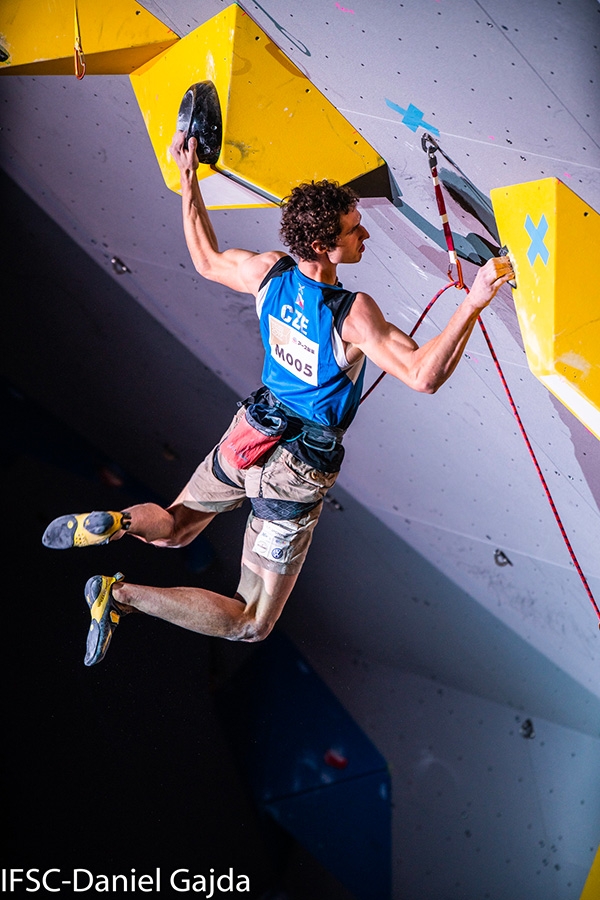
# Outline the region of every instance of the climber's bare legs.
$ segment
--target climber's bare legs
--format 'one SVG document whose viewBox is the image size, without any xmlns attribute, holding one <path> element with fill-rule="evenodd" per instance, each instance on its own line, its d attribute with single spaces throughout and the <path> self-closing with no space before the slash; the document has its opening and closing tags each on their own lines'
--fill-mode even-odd
<svg viewBox="0 0 600 900">
<path fill-rule="evenodd" d="M 233 640 L 248 641 L 260 641 L 269 634 L 280 615 L 297 579 L 297 574 L 284 575 L 264 569 L 242 557 L 241 576 L 237 591 L 233 598 L 202 588 L 190 587 L 161 588 L 131 584 L 124 582 L 116 583 L 112 589 L 114 599 L 124 612 L 130 607 L 192 631 Z"/>
<path fill-rule="evenodd" d="M 201 533 L 218 513 L 198 511 L 177 503 L 166 509 L 152 503 L 144 503 L 123 510 L 130 518 L 127 530 L 118 532 L 110 540 L 116 540 L 127 534 L 159 547 L 167 547 L 176 548 L 185 546 Z"/>
<path fill-rule="evenodd" d="M 230 640 L 255 641 L 264 639 L 270 632 L 278 618 L 297 580 L 298 574 L 280 574 L 264 568 L 243 556 L 240 581 L 234 598 L 202 588 L 190 587 L 162 588 L 118 582 L 112 588 L 114 600 L 127 612 L 129 607 L 193 631 Z M 197 511 L 178 503 L 166 510 L 155 504 L 146 503 L 123 510 L 131 516 L 128 529 L 115 535 L 113 540 L 128 534 L 158 547 L 180 547 L 190 543 L 212 520 L 217 513 Z"/>
</svg>

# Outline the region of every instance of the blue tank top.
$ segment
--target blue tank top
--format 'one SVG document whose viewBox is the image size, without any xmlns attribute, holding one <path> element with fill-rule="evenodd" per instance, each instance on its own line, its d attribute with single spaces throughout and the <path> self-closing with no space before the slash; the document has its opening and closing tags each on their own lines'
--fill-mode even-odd
<svg viewBox="0 0 600 900">
<path fill-rule="evenodd" d="M 262 381 L 284 405 L 301 417 L 323 425 L 347 428 L 356 413 L 361 396 L 365 365 L 364 354 L 353 365 L 347 362 L 341 337 L 342 324 L 356 296 L 339 285 L 332 286 L 310 279 L 301 272 L 293 259 L 287 256 L 279 259 L 263 280 L 257 295 L 257 310 L 265 353 Z"/>
</svg>

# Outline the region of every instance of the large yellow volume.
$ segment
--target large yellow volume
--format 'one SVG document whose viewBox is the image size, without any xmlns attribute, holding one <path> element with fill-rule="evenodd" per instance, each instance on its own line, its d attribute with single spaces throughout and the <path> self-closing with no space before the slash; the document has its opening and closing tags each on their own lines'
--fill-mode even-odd
<svg viewBox="0 0 600 900">
<path fill-rule="evenodd" d="M 168 153 L 168 146 L 176 127 L 178 109 L 183 96 L 192 84 L 209 80 L 214 84 L 220 101 L 223 135 L 220 155 L 214 170 L 207 165 L 200 167 L 199 177 L 217 179 L 216 191 L 203 184 L 207 205 L 213 208 L 221 206 L 272 205 L 288 194 L 293 186 L 307 180 L 329 178 L 344 184 L 386 165 L 384 161 L 351 125 L 237 4 L 233 4 L 189 34 L 172 47 L 133 73 L 131 79 L 162 173 L 169 188 L 179 191 L 179 173 Z M 229 177 L 230 183 L 225 185 L 226 177 L 215 175 L 215 169 Z"/>
<path fill-rule="evenodd" d="M 87 74 L 128 74 L 179 39 L 177 35 L 134 0 L 60 0 L 0 0 L 0 46 L 6 59 L 0 62 L 0 73 L 20 75 L 57 75 L 74 74 L 74 45 L 78 31 L 85 60 Z"/>
<path fill-rule="evenodd" d="M 600 847 L 597 852 L 584 886 L 583 891 L 579 900 L 597 900 L 600 896 Z"/>
<path fill-rule="evenodd" d="M 515 304 L 529 365 L 532 371 L 586 426 L 596 437 L 600 438 L 600 287 L 596 273 L 600 233 L 600 215 L 557 178 L 547 178 L 532 182 L 494 189 L 491 195 L 501 240 L 507 247 L 516 275 Z"/>
</svg>

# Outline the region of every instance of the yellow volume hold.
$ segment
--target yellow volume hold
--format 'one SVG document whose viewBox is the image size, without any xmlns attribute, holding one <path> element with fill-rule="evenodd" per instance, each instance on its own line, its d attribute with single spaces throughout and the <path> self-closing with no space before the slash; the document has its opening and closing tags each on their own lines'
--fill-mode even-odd
<svg viewBox="0 0 600 900">
<path fill-rule="evenodd" d="M 600 246 L 600 215 L 557 178 L 548 178 L 492 190 L 491 197 L 501 240 L 506 246 L 516 274 L 515 304 L 529 366 L 533 373 L 596 437 L 600 438 L 600 284 L 596 275 L 598 250 Z"/>
<path fill-rule="evenodd" d="M 132 74 L 131 81 L 167 187 L 179 191 L 179 173 L 167 150 L 176 127 L 179 106 L 190 85 L 210 81 L 218 94 L 222 124 L 222 143 L 219 157 L 214 166 L 201 165 L 198 175 L 205 180 L 203 191 L 208 207 L 275 205 L 300 182 L 328 178 L 345 184 L 385 166 L 385 162 L 358 132 L 239 5 L 232 4 Z"/>
<path fill-rule="evenodd" d="M 29 75 L 74 75 L 74 50 L 77 36 L 80 40 L 87 74 L 129 74 L 148 60 L 179 40 L 176 34 L 134 0 L 57 0 L 3 0 L 0 4 L 0 47 L 4 58 L 0 63 L 0 74 Z"/>
</svg>

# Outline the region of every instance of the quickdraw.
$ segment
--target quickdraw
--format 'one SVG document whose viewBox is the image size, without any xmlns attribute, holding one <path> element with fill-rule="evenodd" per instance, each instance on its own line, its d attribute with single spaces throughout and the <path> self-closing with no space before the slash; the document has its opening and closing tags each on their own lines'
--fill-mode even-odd
<svg viewBox="0 0 600 900">
<path fill-rule="evenodd" d="M 444 235 L 446 240 L 449 256 L 448 278 L 452 279 L 452 267 L 455 266 L 457 270 L 457 279 L 451 280 L 436 294 L 423 311 L 416 323 L 408 336 L 413 337 L 433 306 L 444 292 L 450 288 L 467 289 L 464 284 L 461 264 L 454 247 L 452 232 L 449 226 L 445 203 L 437 171 L 437 160 L 435 156 L 435 150 L 441 150 L 438 145 L 430 135 L 424 134 L 422 140 L 422 147 L 427 153 L 434 186 L 437 205 L 442 220 Z M 361 404 L 365 401 L 385 377 L 386 373 L 382 372 L 359 400 Z"/>
<path fill-rule="evenodd" d="M 455 250 L 452 233 L 449 225 L 445 202 L 437 171 L 436 151 L 440 152 L 457 171 L 466 178 L 460 169 L 444 152 L 430 134 L 424 134 L 421 141 L 422 147 L 427 154 L 433 182 L 438 210 L 440 215 L 449 256 L 448 278 L 452 278 L 452 268 L 456 266 L 457 278 L 446 285 L 437 293 L 424 310 L 410 333 L 411 337 L 415 334 L 422 322 L 441 295 L 452 286 L 469 292 L 468 287 L 464 284 L 461 265 Z M 488 333 L 480 315 L 477 319 L 508 399 L 510 406 L 541 482 L 548 501 L 574 566 L 597 615 L 600 628 L 600 608 L 596 601 L 572 546 L 526 431 Z M 382 372 L 360 400 L 362 404 L 382 380 L 386 373 Z"/>
<path fill-rule="evenodd" d="M 446 241 L 449 257 L 448 279 L 452 279 L 452 267 L 455 266 L 457 270 L 457 278 L 454 284 L 458 289 L 464 289 L 464 284 L 461 264 L 458 258 L 454 245 L 452 232 L 450 228 L 444 199 L 437 170 L 437 160 L 435 152 L 440 147 L 429 134 L 424 134 L 421 142 L 423 150 L 427 152 L 429 165 L 433 182 L 436 201 L 442 223 L 444 236 Z"/>
<path fill-rule="evenodd" d="M 82 80 L 84 78 L 86 71 L 85 55 L 82 48 L 79 21 L 77 3 L 75 0 L 74 5 L 74 61 L 75 75 L 78 80 Z"/>
</svg>

